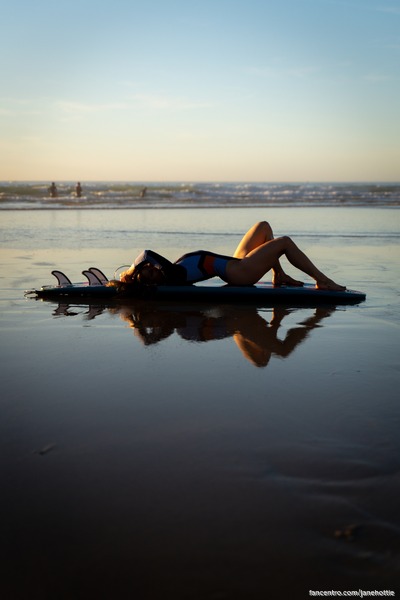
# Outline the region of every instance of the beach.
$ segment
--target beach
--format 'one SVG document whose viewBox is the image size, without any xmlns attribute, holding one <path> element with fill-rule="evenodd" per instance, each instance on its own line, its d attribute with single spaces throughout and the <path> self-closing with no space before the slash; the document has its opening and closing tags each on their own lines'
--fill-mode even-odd
<svg viewBox="0 0 400 600">
<path fill-rule="evenodd" d="M 33 598 L 81 599 L 142 598 L 208 599 L 308 599 L 311 591 L 388 590 L 400 594 L 400 519 L 398 500 L 400 490 L 399 319 L 399 215 L 397 207 L 311 206 L 260 207 L 163 207 L 123 209 L 9 210 L 1 211 L 1 366 L 2 392 L 0 425 L 2 488 L 2 560 L 1 597 L 10 600 Z M 75 281 L 82 281 L 81 270 L 96 265 L 111 278 L 118 267 L 130 263 L 143 248 L 151 248 L 173 260 L 189 250 L 204 249 L 231 255 L 243 232 L 255 222 L 268 219 L 277 235 L 290 235 L 321 269 L 338 282 L 367 294 L 366 301 L 356 306 L 268 307 L 136 303 L 109 307 L 100 304 L 52 303 L 24 297 L 24 291 L 54 282 L 51 271 L 58 268 Z M 301 275 L 289 266 L 286 270 L 297 278 Z"/>
</svg>

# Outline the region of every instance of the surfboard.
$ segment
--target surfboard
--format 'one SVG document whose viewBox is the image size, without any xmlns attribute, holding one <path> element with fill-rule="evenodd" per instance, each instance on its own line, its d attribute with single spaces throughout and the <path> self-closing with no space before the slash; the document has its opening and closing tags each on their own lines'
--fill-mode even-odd
<svg viewBox="0 0 400 600">
<path fill-rule="evenodd" d="M 176 286 L 144 286 L 140 291 L 140 296 L 135 293 L 125 292 L 121 293 L 114 287 L 107 286 L 107 277 L 98 269 L 93 267 L 82 273 L 87 277 L 87 281 L 82 283 L 72 283 L 69 278 L 60 271 L 51 272 L 58 279 L 58 285 L 45 285 L 38 289 L 27 291 L 25 295 L 45 299 L 91 299 L 100 301 L 108 301 L 121 299 L 136 298 L 151 300 L 174 301 L 194 303 L 249 303 L 261 306 L 272 306 L 277 303 L 295 306 L 306 304 L 310 305 L 327 304 L 336 305 L 357 304 L 366 300 L 366 293 L 354 290 L 337 291 L 317 289 L 314 284 L 305 284 L 301 287 L 288 286 L 274 287 L 271 283 L 260 282 L 255 285 L 243 286 L 228 285 L 218 280 L 210 282 L 209 280 L 200 284 Z"/>
</svg>

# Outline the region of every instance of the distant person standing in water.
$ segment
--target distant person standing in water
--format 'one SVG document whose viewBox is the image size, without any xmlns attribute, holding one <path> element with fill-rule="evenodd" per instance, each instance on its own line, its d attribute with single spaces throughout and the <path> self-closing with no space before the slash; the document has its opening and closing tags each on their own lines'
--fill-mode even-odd
<svg viewBox="0 0 400 600">
<path fill-rule="evenodd" d="M 57 188 L 54 182 L 52 182 L 52 183 L 48 190 L 51 197 L 54 198 L 58 197 L 58 193 Z"/>
<path fill-rule="evenodd" d="M 82 188 L 80 183 L 79 181 L 76 185 L 75 190 L 76 195 L 79 199 L 81 197 L 82 193 Z"/>
<path fill-rule="evenodd" d="M 147 187 L 145 187 L 141 190 L 140 195 L 141 198 L 145 197 L 147 191 Z"/>
</svg>

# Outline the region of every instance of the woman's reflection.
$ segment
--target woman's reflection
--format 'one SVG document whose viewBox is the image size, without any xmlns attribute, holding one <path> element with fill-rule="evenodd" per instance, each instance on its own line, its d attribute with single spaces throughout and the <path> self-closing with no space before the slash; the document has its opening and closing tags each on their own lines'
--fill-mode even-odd
<svg viewBox="0 0 400 600">
<path fill-rule="evenodd" d="M 272 320 L 267 321 L 255 307 L 218 306 L 200 310 L 184 308 L 180 310 L 175 308 L 170 310 L 147 304 L 138 306 L 113 309 L 133 330 L 136 337 L 145 345 L 155 344 L 176 332 L 181 338 L 189 341 L 202 342 L 232 337 L 245 358 L 258 368 L 267 366 L 272 355 L 285 358 L 309 336 L 310 332 L 335 310 L 333 307 L 319 307 L 314 309 L 314 314 L 291 327 L 284 335 L 283 339 L 278 338 L 278 332 L 284 318 L 292 314 L 297 310 L 279 306 L 271 309 Z M 304 315 L 304 308 L 300 314 Z"/>
<path fill-rule="evenodd" d="M 197 308 L 184 306 L 178 307 L 140 301 L 133 304 L 113 306 L 92 305 L 84 314 L 86 320 L 92 320 L 107 310 L 113 314 L 118 314 L 123 321 L 127 322 L 137 338 L 146 346 L 158 343 L 176 332 L 182 339 L 195 342 L 204 342 L 232 337 L 244 357 L 256 367 L 267 367 L 272 355 L 286 358 L 307 338 L 312 330 L 320 325 L 321 321 L 332 314 L 336 308 L 323 306 L 314 308 L 314 314 L 298 322 L 279 337 L 278 332 L 285 317 L 298 313 L 303 316 L 305 309 L 288 308 L 280 305 L 270 309 L 271 318 L 268 322 L 256 307 L 247 306 L 222 305 Z M 80 315 L 79 307 L 66 304 L 60 304 L 53 313 L 54 317 Z"/>
<path fill-rule="evenodd" d="M 293 315 L 299 310 L 302 317 L 305 310 L 280 306 L 270 309 L 271 318 L 268 322 L 256 307 L 227 305 L 201 308 L 160 305 L 156 303 L 137 302 L 129 305 L 108 306 L 92 305 L 84 314 L 86 320 L 91 320 L 99 316 L 106 310 L 113 314 L 118 314 L 123 321 L 127 322 L 137 338 L 146 346 L 160 342 L 176 332 L 183 339 L 195 342 L 204 342 L 232 337 L 244 357 L 256 367 L 267 367 L 272 355 L 286 358 L 307 338 L 312 330 L 320 325 L 321 321 L 332 314 L 336 308 L 323 306 L 314 309 L 314 314 L 297 323 L 278 338 L 278 332 L 285 317 Z M 81 313 L 67 304 L 60 304 L 53 314 L 55 316 L 75 316 Z"/>
</svg>

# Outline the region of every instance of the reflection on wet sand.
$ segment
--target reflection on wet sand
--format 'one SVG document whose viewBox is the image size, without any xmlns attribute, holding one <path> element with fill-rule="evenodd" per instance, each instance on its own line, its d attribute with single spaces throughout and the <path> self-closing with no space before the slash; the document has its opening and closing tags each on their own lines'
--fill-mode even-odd
<svg viewBox="0 0 400 600">
<path fill-rule="evenodd" d="M 129 324 L 137 338 L 146 346 L 158 343 L 176 333 L 184 340 L 195 342 L 206 342 L 232 337 L 242 354 L 249 362 L 258 367 L 267 367 L 272 355 L 284 358 L 288 357 L 310 334 L 312 330 L 320 325 L 322 321 L 333 313 L 336 308 L 323 306 L 315 308 L 311 316 L 304 318 L 304 310 L 277 306 L 270 311 L 271 319 L 267 320 L 256 307 L 227 305 L 223 306 L 192 307 L 160 305 L 151 303 L 138 302 L 133 305 L 104 306 L 92 305 L 84 314 L 86 319 L 91 320 L 100 315 L 106 310 L 113 314 L 118 314 L 123 321 Z M 298 310 L 301 320 L 279 337 L 279 331 L 285 318 L 294 313 Z M 54 312 L 54 316 L 75 316 L 82 313 L 76 312 L 78 307 L 61 303 Z"/>
</svg>

